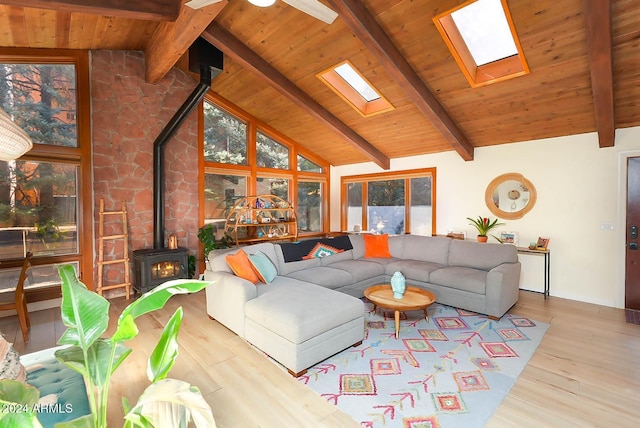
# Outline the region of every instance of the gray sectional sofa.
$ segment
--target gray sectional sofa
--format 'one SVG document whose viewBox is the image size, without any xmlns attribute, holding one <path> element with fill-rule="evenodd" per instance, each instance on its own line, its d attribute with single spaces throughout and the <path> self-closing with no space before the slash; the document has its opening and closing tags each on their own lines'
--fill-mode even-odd
<svg viewBox="0 0 640 428">
<path fill-rule="evenodd" d="M 364 334 L 364 305 L 361 299 L 367 287 L 389 281 L 394 272 L 401 271 L 409 284 L 433 291 L 439 303 L 499 318 L 515 304 L 518 298 L 520 270 L 516 246 L 510 245 L 483 243 L 413 235 L 390 236 L 388 240 L 389 257 L 365 258 L 365 241 L 362 235 L 349 235 L 351 249 L 332 255 L 285 263 L 281 244 L 263 243 L 242 247 L 248 255 L 260 252 L 267 256 L 277 271 L 277 276 L 268 284 L 260 283 L 256 284 L 234 275 L 225 258 L 227 254 L 237 252 L 238 248 L 215 250 L 209 254 L 205 279 L 214 283 L 206 289 L 207 309 L 208 315 L 221 323 L 278 361 L 296 376 L 305 372 L 307 368 L 350 346 L 360 344 Z"/>
</svg>

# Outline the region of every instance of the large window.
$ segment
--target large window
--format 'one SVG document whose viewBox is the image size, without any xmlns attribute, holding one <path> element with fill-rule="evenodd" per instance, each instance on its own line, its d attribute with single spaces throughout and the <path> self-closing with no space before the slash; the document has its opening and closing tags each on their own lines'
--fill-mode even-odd
<svg viewBox="0 0 640 428">
<path fill-rule="evenodd" d="M 225 222 L 228 215 L 235 202 L 247 195 L 247 177 L 242 175 L 233 175 L 221 173 L 216 173 L 215 171 L 205 170 L 204 183 L 205 183 L 204 202 L 204 223 L 213 225 L 217 237 L 221 238 L 224 233 Z"/>
<path fill-rule="evenodd" d="M 281 144 L 275 140 L 260 132 L 257 132 L 257 153 L 256 157 L 258 166 L 263 167 L 279 169 L 289 169 L 289 150 L 285 145 Z"/>
<path fill-rule="evenodd" d="M 296 143 L 211 92 L 204 101 L 203 114 L 203 147 L 202 168 L 204 172 L 203 207 L 203 223 L 213 223 L 220 234 L 224 228 L 224 222 L 234 201 L 238 198 L 263 194 L 275 195 L 290 202 L 297 211 L 299 234 L 317 234 L 328 231 L 328 202 L 323 190 L 328 186 L 329 174 L 329 163 L 300 148 Z"/>
<path fill-rule="evenodd" d="M 322 173 L 323 171 L 322 167 L 301 155 L 298 155 L 297 158 L 298 167 L 298 171 L 313 172 L 318 173 Z"/>
<path fill-rule="evenodd" d="M 405 233 L 405 180 L 401 179 L 393 180 L 379 180 L 367 182 L 367 220 L 368 227 L 378 233 L 399 234 Z"/>
<path fill-rule="evenodd" d="M 343 215 L 341 227 L 345 230 L 353 230 L 356 225 L 361 226 L 363 230 L 375 233 L 402 234 L 407 233 L 431 236 L 435 231 L 435 202 L 432 191 L 435 187 L 435 168 L 355 176 L 346 176 L 341 179 Z"/>
<path fill-rule="evenodd" d="M 90 156 L 88 68 L 87 52 L 55 52 L 39 55 L 37 64 L 32 57 L 15 56 L 12 49 L 0 49 L 0 105 L 30 137 L 34 145 L 32 150 L 19 159 L 0 163 L 0 258 L 3 262 L 0 268 L 0 283 L 12 286 L 19 269 L 8 261 L 24 257 L 27 251 L 34 254 L 26 288 L 30 290 L 60 285 L 55 264 L 65 262 L 75 264 L 87 285 L 92 286 L 93 271 L 91 234 L 83 231 L 91 230 L 91 216 L 83 216 L 84 201 L 91 199 L 90 168 Z"/>
<path fill-rule="evenodd" d="M 214 105 L 210 103 L 204 102 L 204 157 L 206 161 L 239 165 L 247 165 L 247 127 L 246 123 Z"/>
<path fill-rule="evenodd" d="M 298 180 L 297 214 L 298 226 L 301 232 L 321 232 L 323 223 L 322 206 L 322 199 L 323 195 L 322 190 L 323 185 L 319 182 L 313 182 Z"/>
</svg>

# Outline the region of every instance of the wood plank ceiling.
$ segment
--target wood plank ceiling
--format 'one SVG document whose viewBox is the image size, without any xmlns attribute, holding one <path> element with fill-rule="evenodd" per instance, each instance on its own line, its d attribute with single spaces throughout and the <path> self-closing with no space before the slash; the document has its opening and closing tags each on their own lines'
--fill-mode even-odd
<svg viewBox="0 0 640 428">
<path fill-rule="evenodd" d="M 258 8 L 243 0 L 226 0 L 196 11 L 183 6 L 184 0 L 93 0 L 29 0 L 30 7 L 23 7 L 24 0 L 0 0 L 0 47 L 80 49 L 116 49 L 145 51 L 148 81 L 160 80 L 199 34 L 224 51 L 229 42 L 244 45 L 245 49 L 227 50 L 224 72 L 214 79 L 212 90 L 334 165 L 373 161 L 385 169 L 392 158 L 454 150 L 465 160 L 473 160 L 474 148 L 537 139 L 598 131 L 601 147 L 613 146 L 615 129 L 640 125 L 640 111 L 636 100 L 640 98 L 640 11 L 635 0 L 569 0 L 508 1 L 509 7 L 531 74 L 475 89 L 469 86 L 431 20 L 434 16 L 461 4 L 464 0 L 322 0 L 340 14 L 329 26 L 279 1 L 267 8 Z M 394 105 L 395 110 L 364 118 L 315 77 L 320 72 L 347 59 Z M 247 55 L 261 65 L 247 64 Z"/>
</svg>

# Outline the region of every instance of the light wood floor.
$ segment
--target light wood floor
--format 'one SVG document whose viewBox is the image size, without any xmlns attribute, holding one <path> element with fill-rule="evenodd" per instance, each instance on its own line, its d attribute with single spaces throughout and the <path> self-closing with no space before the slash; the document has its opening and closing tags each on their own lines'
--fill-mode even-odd
<svg viewBox="0 0 640 428">
<path fill-rule="evenodd" d="M 550 327 L 530 362 L 487 426 L 496 427 L 637 427 L 640 420 L 640 326 L 625 323 L 623 310 L 576 302 L 552 297 L 545 301 L 541 294 L 521 291 L 519 303 L 510 312 L 539 321 L 550 323 Z M 121 426 L 120 395 L 126 395 L 133 403 L 147 384 L 145 373 L 148 353 L 155 344 L 164 323 L 179 305 L 184 306 L 185 316 L 180 335 L 180 356 L 170 376 L 198 385 L 212 408 L 219 428 L 263 427 L 360 427 L 357 423 L 293 378 L 226 328 L 208 318 L 205 311 L 204 291 L 195 295 L 174 297 L 163 310 L 139 318 L 140 336 L 127 344 L 135 350 L 115 375 L 112 391 L 110 426 Z M 22 354 L 53 346 L 64 330 L 58 309 L 32 313 L 31 343 L 23 344 L 16 317 L 0 318 L 0 329 Z M 113 322 L 127 302 L 121 299 L 112 301 Z"/>
</svg>

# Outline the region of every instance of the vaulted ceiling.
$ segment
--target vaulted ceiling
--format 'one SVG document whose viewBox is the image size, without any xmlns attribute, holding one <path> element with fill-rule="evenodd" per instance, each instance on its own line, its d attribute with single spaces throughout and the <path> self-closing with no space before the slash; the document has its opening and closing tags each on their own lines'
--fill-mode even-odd
<svg viewBox="0 0 640 428">
<path fill-rule="evenodd" d="M 478 88 L 470 87 L 433 23 L 433 17 L 458 5 L 463 0 L 321 0 L 340 15 L 332 24 L 326 24 L 280 1 L 267 8 L 256 7 L 243 0 L 227 0 L 196 10 L 183 6 L 184 0 L 29 0 L 30 7 L 23 7 L 24 0 L 0 0 L 0 47 L 145 50 L 147 81 L 159 81 L 172 66 L 179 66 L 188 46 L 200 35 L 225 53 L 224 71 L 213 80 L 212 90 L 336 166 L 372 160 L 385 169 L 391 158 L 453 150 L 466 162 L 475 158 L 473 148 L 597 131 L 601 148 L 615 145 L 615 129 L 640 125 L 640 54 L 640 11 L 635 0 L 565 0 L 507 1 L 531 74 Z M 347 59 L 394 105 L 394 110 L 364 118 L 321 82 L 315 75 Z"/>
</svg>

